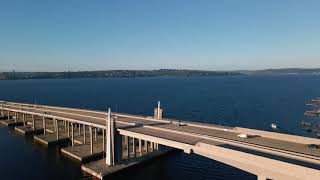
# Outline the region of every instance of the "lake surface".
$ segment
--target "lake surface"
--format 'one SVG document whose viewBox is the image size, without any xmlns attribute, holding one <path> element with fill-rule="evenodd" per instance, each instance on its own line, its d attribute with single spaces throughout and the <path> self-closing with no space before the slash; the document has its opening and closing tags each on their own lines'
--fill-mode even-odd
<svg viewBox="0 0 320 180">
<path fill-rule="evenodd" d="M 28 80 L 0 81 L 0 99 L 2 100 L 62 106 L 104 110 L 111 106 L 113 111 L 143 115 L 151 115 L 159 99 L 164 110 L 164 117 L 232 126 L 239 126 L 266 130 L 270 130 L 270 123 L 277 123 L 281 132 L 309 136 L 299 125 L 304 118 L 303 114 L 306 109 L 305 103 L 312 98 L 320 96 L 320 76 L 306 75 L 271 75 L 269 76 L 245 76 L 223 77 L 201 77 L 179 78 L 170 77 L 152 78 L 129 78 L 95 79 L 49 80 Z M 32 138 L 16 135 L 13 130 L 6 127 L 0 127 L 0 165 L 1 179 L 93 179 L 81 172 L 79 163 L 73 161 L 63 157 L 56 148 L 47 149 L 32 142 Z M 174 153 L 146 165 L 114 175 L 109 179 L 186 179 L 190 180 L 207 179 L 225 179 L 229 180 L 236 179 L 255 179 L 255 176 L 221 163 L 194 155 L 189 155 L 182 153 Z"/>
</svg>

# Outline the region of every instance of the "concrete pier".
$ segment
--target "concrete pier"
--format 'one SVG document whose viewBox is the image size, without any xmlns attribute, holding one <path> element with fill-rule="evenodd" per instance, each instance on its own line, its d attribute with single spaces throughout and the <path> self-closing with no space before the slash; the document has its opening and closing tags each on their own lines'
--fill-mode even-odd
<svg viewBox="0 0 320 180">
<path fill-rule="evenodd" d="M 52 120 L 47 119 L 38 117 L 35 117 L 34 121 L 30 118 L 29 120 L 26 116 L 22 116 L 23 124 L 22 126 L 15 127 L 15 131 L 18 133 L 26 135 L 35 135 L 46 134 L 43 132 L 48 132 L 53 133 L 54 128 Z M 33 121 L 35 124 L 33 127 Z M 43 123 L 46 121 L 46 124 Z M 46 131 L 43 130 L 46 129 Z"/>
<path fill-rule="evenodd" d="M 102 159 L 105 153 L 103 150 L 102 145 L 102 143 L 96 143 L 95 142 L 93 151 L 91 154 L 91 146 L 90 144 L 86 144 L 78 145 L 62 148 L 61 147 L 61 152 L 65 155 L 72 158 L 84 163 L 97 159 Z"/>
<path fill-rule="evenodd" d="M 48 146 L 62 145 L 65 146 L 68 144 L 72 145 L 83 144 L 83 139 L 82 135 L 79 135 L 79 129 L 73 127 L 72 123 L 66 123 L 66 125 L 63 121 L 53 120 L 46 120 L 46 124 L 47 131 L 46 129 L 46 134 L 40 133 L 42 135 L 38 135 L 34 137 L 34 141 L 41 144 Z M 43 128 L 42 131 L 43 133 Z"/>
<path fill-rule="evenodd" d="M 43 134 L 44 129 L 42 128 L 36 128 L 34 129 L 30 126 L 23 126 L 19 127 L 15 127 L 15 131 L 21 134 L 28 135 L 38 135 Z"/>
<path fill-rule="evenodd" d="M 23 124 L 23 122 L 18 119 L 17 118 L 16 114 L 17 115 L 15 112 L 15 116 L 8 115 L 4 116 L 1 116 L 0 120 L 0 124 L 7 126 L 13 127 L 16 126 L 22 126 Z"/>
<path fill-rule="evenodd" d="M 57 135 L 53 133 L 49 133 L 51 134 L 42 135 L 38 135 L 34 136 L 34 141 L 41 144 L 48 146 L 52 146 L 61 145 L 65 146 L 70 142 L 70 138 L 67 137 L 66 133 L 60 133 L 59 138 L 60 139 L 57 139 Z"/>
<path fill-rule="evenodd" d="M 173 149 L 166 149 L 168 150 L 157 151 L 141 157 L 140 158 L 136 158 L 129 161 L 124 161 L 120 163 L 116 164 L 112 166 L 106 166 L 105 161 L 107 160 L 103 159 L 100 159 L 102 160 L 92 162 L 87 164 L 83 164 L 81 167 L 82 170 L 87 173 L 99 179 L 105 179 L 111 174 L 119 172 L 128 168 L 133 167 L 138 165 L 142 165 L 147 162 L 155 159 L 174 151 Z"/>
<path fill-rule="evenodd" d="M 99 135 L 96 136 L 97 140 L 95 141 L 93 136 L 94 136 L 93 128 L 90 125 L 89 128 L 83 128 L 81 132 L 82 132 L 82 134 L 78 132 L 80 128 L 74 128 L 74 130 L 78 130 L 74 132 L 75 136 L 74 137 L 74 145 L 72 146 L 66 147 L 61 149 L 61 152 L 68 157 L 70 157 L 83 163 L 96 159 L 102 159 L 105 154 L 104 148 L 103 137 Z M 84 143 L 84 139 L 88 139 L 89 140 Z"/>
<path fill-rule="evenodd" d="M 0 120 L 7 120 L 9 118 L 6 116 L 0 116 Z"/>
<path fill-rule="evenodd" d="M 1 120 L 0 122 L 3 126 L 4 125 L 11 127 L 18 126 L 22 126 L 23 124 L 23 122 L 18 121 L 18 122 L 15 120 Z"/>
</svg>

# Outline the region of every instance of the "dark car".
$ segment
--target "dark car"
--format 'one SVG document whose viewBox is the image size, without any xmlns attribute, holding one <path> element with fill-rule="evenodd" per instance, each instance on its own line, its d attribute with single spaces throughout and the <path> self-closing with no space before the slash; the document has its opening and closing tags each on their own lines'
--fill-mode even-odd
<svg viewBox="0 0 320 180">
<path fill-rule="evenodd" d="M 320 145 L 313 144 L 309 144 L 308 146 L 307 144 L 308 148 L 319 149 L 320 149 Z"/>
</svg>

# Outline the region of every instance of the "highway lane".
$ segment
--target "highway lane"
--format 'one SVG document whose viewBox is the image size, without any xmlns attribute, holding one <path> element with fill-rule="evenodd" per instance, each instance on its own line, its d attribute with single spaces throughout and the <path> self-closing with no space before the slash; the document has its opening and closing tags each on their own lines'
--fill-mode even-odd
<svg viewBox="0 0 320 180">
<path fill-rule="evenodd" d="M 238 133 L 227 131 L 202 128 L 197 128 L 189 126 L 177 126 L 170 124 L 163 124 L 161 125 L 157 125 L 157 127 L 160 127 L 166 129 L 170 129 L 174 130 L 203 135 L 222 138 L 230 140 L 239 141 L 243 142 L 250 143 L 267 147 L 277 148 L 280 149 L 299 153 L 304 154 L 320 157 L 320 150 L 316 149 L 308 148 L 306 144 L 296 143 L 285 141 L 273 139 L 258 136 L 254 137 L 246 138 L 241 138 L 237 137 Z"/>
<path fill-rule="evenodd" d="M 66 114 L 81 115 L 84 117 L 92 117 L 102 119 L 106 119 L 108 114 L 106 110 L 106 112 L 102 111 L 96 111 L 84 109 L 69 108 L 40 105 L 34 105 L 19 103 L 10 103 L 12 102 L 5 104 L 4 107 L 8 107 L 21 108 L 27 109 L 30 111 L 37 110 L 45 112 L 49 112 L 60 113 L 62 112 Z M 111 113 L 117 116 L 119 118 L 126 119 L 127 122 L 136 123 L 160 122 L 165 122 L 167 121 L 159 120 L 154 120 L 156 119 L 142 117 L 136 116 L 133 118 L 126 118 L 127 116 L 132 117 L 134 116 L 130 115 L 129 115 L 117 113 Z"/>
</svg>

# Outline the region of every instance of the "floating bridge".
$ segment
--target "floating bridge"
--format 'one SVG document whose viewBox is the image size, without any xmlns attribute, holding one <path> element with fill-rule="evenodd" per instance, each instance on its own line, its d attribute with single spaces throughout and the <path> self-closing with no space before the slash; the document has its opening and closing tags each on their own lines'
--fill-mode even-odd
<svg viewBox="0 0 320 180">
<path fill-rule="evenodd" d="M 66 156 L 82 162 L 82 170 L 98 178 L 103 179 L 113 173 L 161 156 L 174 150 L 181 150 L 188 154 L 194 153 L 232 166 L 256 175 L 258 180 L 320 180 L 320 149 L 310 148 L 309 144 L 320 145 L 320 139 L 292 135 L 237 127 L 231 127 L 177 120 L 163 118 L 160 104 L 155 108 L 153 117 L 147 117 L 118 113 L 98 111 L 42 105 L 36 105 L 20 103 L 1 101 L 1 118 L 0 123 L 9 126 L 14 126 L 17 133 L 28 135 L 34 135 L 34 141 L 47 146 L 57 145 L 62 147 L 61 152 Z M 238 134 L 247 134 L 248 138 L 240 138 Z"/>
</svg>

